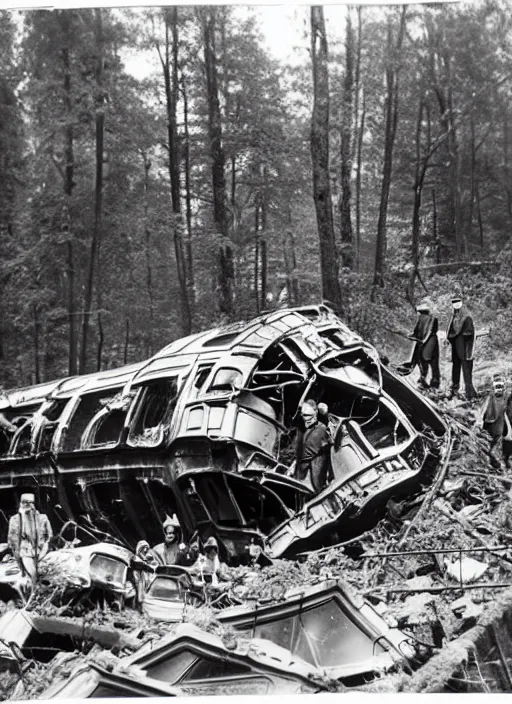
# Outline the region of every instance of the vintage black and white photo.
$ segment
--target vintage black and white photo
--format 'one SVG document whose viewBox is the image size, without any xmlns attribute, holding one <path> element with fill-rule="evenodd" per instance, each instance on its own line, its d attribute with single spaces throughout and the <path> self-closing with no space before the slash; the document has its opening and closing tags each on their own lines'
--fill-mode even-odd
<svg viewBox="0 0 512 704">
<path fill-rule="evenodd" d="M 508 0 L 451 3 L 287 5 L 184 5 L 0 10 L 0 699 L 5 700 L 339 693 L 512 692 L 512 6 Z"/>
</svg>

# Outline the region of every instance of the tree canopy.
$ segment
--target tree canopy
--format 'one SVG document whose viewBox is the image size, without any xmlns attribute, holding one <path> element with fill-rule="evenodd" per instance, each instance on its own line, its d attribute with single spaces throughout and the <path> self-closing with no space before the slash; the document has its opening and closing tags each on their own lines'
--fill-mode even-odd
<svg viewBox="0 0 512 704">
<path fill-rule="evenodd" d="M 221 6 L 0 12 L 0 250 L 0 382 L 21 385 L 140 360 L 181 335 L 255 314 L 284 303 L 293 305 L 328 299 L 359 333 L 372 336 L 383 307 L 408 306 L 426 291 L 431 273 L 454 272 L 473 262 L 501 265 L 499 283 L 505 288 L 512 227 L 512 21 L 506 0 L 481 0 L 469 3 L 376 7 L 340 6 L 337 27 L 321 6 L 304 9 L 305 46 L 289 64 L 273 56 L 258 22 L 266 9 Z M 134 58 L 147 68 L 143 74 L 128 70 Z"/>
</svg>

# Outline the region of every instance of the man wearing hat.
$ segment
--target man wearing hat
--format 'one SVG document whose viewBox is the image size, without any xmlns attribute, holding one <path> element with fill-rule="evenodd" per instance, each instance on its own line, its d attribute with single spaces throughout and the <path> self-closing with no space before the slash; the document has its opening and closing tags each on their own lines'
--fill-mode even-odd
<svg viewBox="0 0 512 704">
<path fill-rule="evenodd" d="M 212 585 L 216 586 L 221 581 L 226 582 L 230 580 L 229 572 L 226 564 L 220 561 L 218 553 L 219 553 L 218 543 L 215 537 L 210 536 L 204 544 L 204 555 L 199 555 L 198 559 L 191 569 L 192 572 L 201 576 L 202 582 L 206 576 L 211 579 Z"/>
<path fill-rule="evenodd" d="M 495 374 L 492 379 L 492 388 L 485 400 L 477 419 L 477 426 L 482 427 L 491 436 L 490 455 L 494 460 L 498 460 L 495 453 L 506 431 L 506 425 L 508 421 L 507 416 L 507 407 L 508 399 L 505 392 L 505 380 L 501 374 Z"/>
<path fill-rule="evenodd" d="M 36 511 L 34 494 L 28 493 L 21 495 L 18 513 L 12 516 L 9 521 L 7 542 L 13 554 L 17 560 L 23 573 L 29 576 L 34 582 L 37 578 L 38 566 L 43 557 L 47 554 L 49 547 L 49 542 L 53 535 L 51 525 L 46 514 L 42 514 Z"/>
<path fill-rule="evenodd" d="M 172 565 L 177 564 L 180 551 L 186 547 L 180 546 L 181 540 L 180 524 L 175 514 L 172 517 L 167 519 L 163 524 L 164 537 L 164 541 L 153 548 L 153 551 L 162 565 Z"/>
<path fill-rule="evenodd" d="M 430 368 L 431 374 L 430 388 L 435 389 L 439 388 L 440 382 L 439 359 L 439 344 L 437 335 L 438 331 L 438 319 L 432 313 L 432 302 L 428 299 L 424 299 L 417 305 L 416 309 L 418 316 L 415 327 L 411 335 L 411 339 L 415 340 L 415 347 L 412 354 L 412 368 L 417 363 L 420 370 L 420 376 L 419 385 L 423 388 L 428 388 L 427 377 Z"/>
<path fill-rule="evenodd" d="M 465 386 L 465 395 L 468 400 L 476 399 L 477 395 L 472 382 L 473 358 L 473 352 L 475 337 L 475 329 L 473 319 L 463 302 L 461 296 L 457 295 L 452 298 L 452 314 L 447 329 L 446 338 L 452 349 L 452 382 L 450 398 L 454 396 L 459 391 L 461 368 L 463 374 Z"/>
<path fill-rule="evenodd" d="M 298 431 L 295 443 L 296 458 L 294 468 L 294 478 L 304 482 L 309 480 L 315 492 L 319 493 L 332 478 L 332 469 L 330 465 L 330 448 L 332 441 L 330 434 L 325 424 L 318 419 L 318 406 L 314 400 L 310 399 L 301 404 L 300 413 L 303 425 Z"/>
</svg>

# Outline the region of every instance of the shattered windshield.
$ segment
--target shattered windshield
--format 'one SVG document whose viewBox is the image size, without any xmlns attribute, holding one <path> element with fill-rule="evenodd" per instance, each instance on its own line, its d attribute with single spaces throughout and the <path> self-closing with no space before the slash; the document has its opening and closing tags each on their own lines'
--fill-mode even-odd
<svg viewBox="0 0 512 704">
<path fill-rule="evenodd" d="M 307 610 L 297 612 L 290 616 L 263 623 L 257 624 L 254 630 L 254 636 L 261 638 L 266 638 L 281 646 L 290 650 L 295 655 L 319 667 L 339 666 L 365 660 L 384 651 L 383 647 L 358 627 L 345 610 L 336 600 L 332 599 L 324 603 Z"/>
<path fill-rule="evenodd" d="M 153 598 L 171 600 L 181 598 L 182 590 L 178 581 L 167 577 L 157 577 L 152 584 L 147 595 Z"/>
<path fill-rule="evenodd" d="M 123 586 L 126 579 L 127 567 L 123 562 L 112 557 L 100 554 L 96 554 L 91 558 L 90 565 L 90 571 L 91 579 L 98 582 L 110 584 L 113 586 Z"/>
</svg>

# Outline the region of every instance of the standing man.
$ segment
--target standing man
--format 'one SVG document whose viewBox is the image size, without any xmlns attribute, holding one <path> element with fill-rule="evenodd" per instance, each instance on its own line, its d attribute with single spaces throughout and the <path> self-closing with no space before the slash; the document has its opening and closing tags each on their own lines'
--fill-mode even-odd
<svg viewBox="0 0 512 704">
<path fill-rule="evenodd" d="M 438 319 L 432 313 L 432 303 L 427 299 L 425 299 L 417 305 L 416 309 L 418 316 L 415 327 L 411 335 L 411 339 L 415 341 L 415 347 L 412 354 L 412 367 L 417 361 L 420 371 L 420 375 L 419 386 L 424 389 L 429 388 L 435 389 L 439 388 L 440 382 L 439 359 L 439 344 L 437 335 L 438 331 Z M 431 373 L 431 377 L 430 386 L 427 382 L 427 376 L 430 367 Z"/>
<path fill-rule="evenodd" d="M 39 513 L 35 508 L 35 494 L 27 493 L 21 495 L 20 504 L 18 513 L 11 517 L 9 521 L 8 536 L 7 542 L 19 564 L 23 574 L 29 576 L 33 582 L 37 580 L 38 566 L 40 562 L 47 553 L 49 548 L 49 542 L 53 535 L 52 529 L 47 515 Z"/>
<path fill-rule="evenodd" d="M 304 425 L 304 430 L 299 430 L 297 438 L 296 451 L 296 460 L 294 478 L 304 482 L 309 476 L 314 491 L 318 493 L 325 487 L 329 476 L 331 437 L 326 427 L 318 418 L 318 409 L 316 404 L 312 399 L 303 403 L 301 407 L 301 414 Z"/>
<path fill-rule="evenodd" d="M 162 565 L 173 565 L 177 563 L 178 558 L 180 551 L 186 546 L 180 547 L 181 535 L 179 521 L 175 515 L 171 518 L 166 520 L 163 525 L 164 535 L 164 542 L 157 545 L 153 548 L 153 551 Z"/>
<path fill-rule="evenodd" d="M 497 374 L 493 376 L 492 385 L 492 390 L 486 398 L 479 414 L 477 421 L 477 426 L 481 427 L 491 436 L 490 454 L 493 459 L 498 461 L 495 452 L 503 438 L 505 431 L 507 404 L 508 400 L 505 393 L 505 381 L 501 374 Z"/>
<path fill-rule="evenodd" d="M 446 339 L 452 349 L 452 382 L 450 398 L 457 394 L 459 389 L 461 368 L 463 373 L 465 388 L 465 395 L 468 400 L 476 399 L 477 395 L 472 382 L 473 358 L 473 352 L 475 337 L 475 331 L 473 319 L 468 310 L 463 304 L 461 296 L 453 296 L 452 301 L 452 314 L 447 330 Z"/>
</svg>

